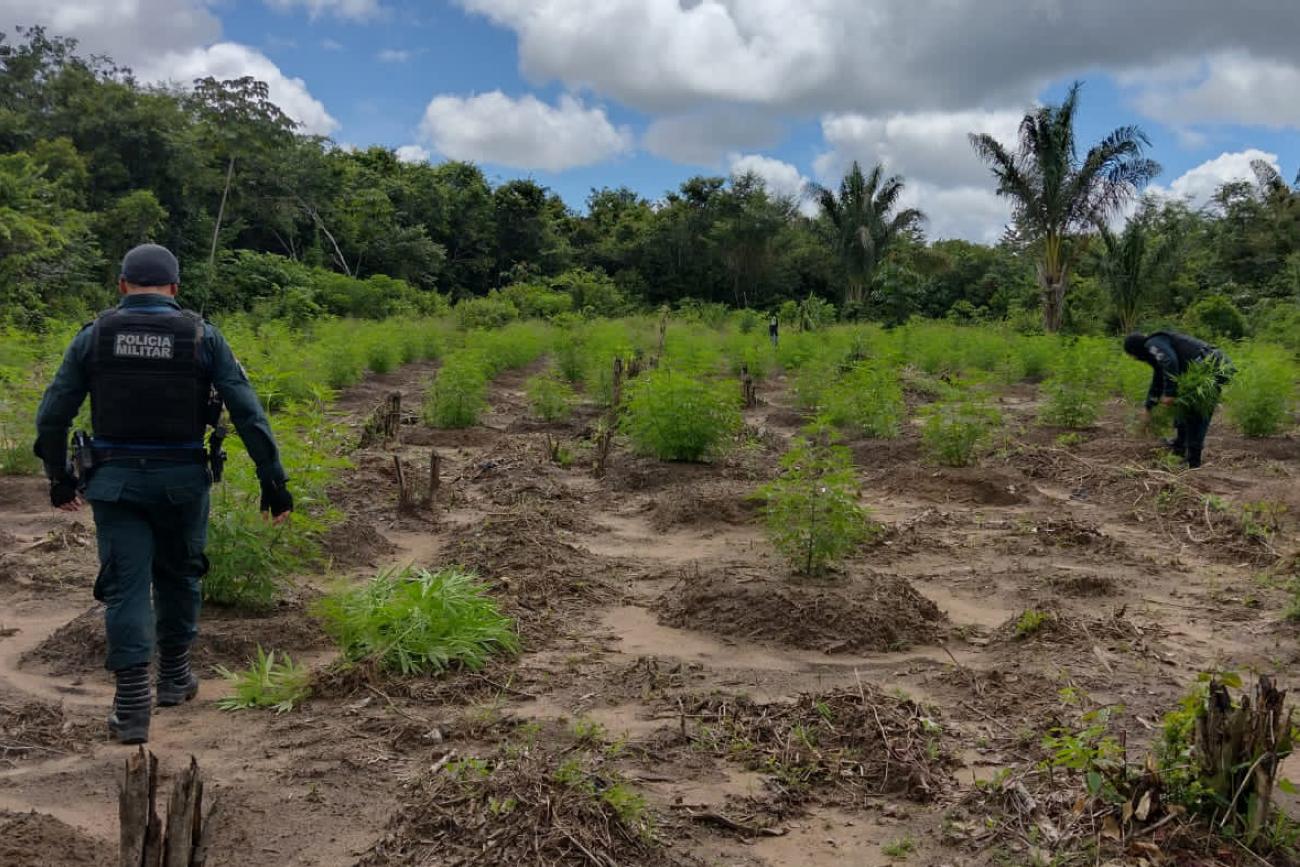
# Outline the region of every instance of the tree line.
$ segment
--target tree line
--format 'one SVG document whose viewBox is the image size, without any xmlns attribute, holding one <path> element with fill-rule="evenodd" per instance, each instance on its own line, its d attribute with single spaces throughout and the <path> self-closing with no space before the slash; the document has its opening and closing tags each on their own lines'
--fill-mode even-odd
<svg viewBox="0 0 1300 867">
<path fill-rule="evenodd" d="M 132 245 L 149 239 L 172 247 L 183 261 L 187 298 L 212 313 L 291 298 L 302 310 L 377 315 L 391 311 L 391 299 L 426 307 L 525 286 L 561 291 L 602 312 L 699 302 L 767 310 L 833 303 L 842 319 L 868 318 L 894 325 L 916 315 L 960 320 L 1009 320 L 1018 327 L 1098 333 L 1187 318 L 1229 335 L 1300 320 L 1300 188 L 1261 163 L 1256 181 L 1226 184 L 1206 209 L 1171 200 L 1143 199 L 1123 228 L 1115 224 L 1160 167 L 1146 156 L 1142 130 L 1124 126 L 1081 154 L 1073 133 L 1077 85 L 1062 103 L 1027 113 L 1014 151 L 984 135 L 971 137 L 999 193 L 1010 199 L 1015 217 L 998 244 L 925 239 L 925 214 L 898 206 L 906 180 L 854 164 L 837 188 L 810 190 L 817 213 L 809 217 L 794 198 L 774 194 L 757 175 L 692 177 L 654 202 L 626 187 L 593 189 L 580 213 L 532 178 L 491 184 L 479 167 L 465 162 L 405 163 L 387 148 L 345 149 L 322 137 L 301 134 L 256 79 L 201 79 L 184 89 L 143 85 L 109 58 L 81 55 L 75 42 L 34 27 L 0 39 L 0 322 L 36 328 L 46 319 L 79 316 L 110 302 L 116 261 Z"/>
</svg>

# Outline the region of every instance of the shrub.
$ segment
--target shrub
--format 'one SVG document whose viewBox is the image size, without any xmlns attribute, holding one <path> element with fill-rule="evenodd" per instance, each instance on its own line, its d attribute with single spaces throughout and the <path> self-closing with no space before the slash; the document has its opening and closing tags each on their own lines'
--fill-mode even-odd
<svg viewBox="0 0 1300 867">
<path fill-rule="evenodd" d="M 1057 350 L 1057 342 L 1052 338 L 1041 335 L 1023 337 L 1018 341 L 1016 349 L 1019 359 L 1020 372 L 1024 379 L 1034 382 L 1040 381 L 1048 375 Z"/>
<path fill-rule="evenodd" d="M 252 461 L 248 459 L 238 437 L 230 437 L 225 444 L 230 455 L 223 483 L 213 489 L 208 548 L 211 568 L 202 582 L 205 602 L 255 610 L 268 609 L 276 602 L 285 576 L 312 571 L 322 558 L 318 538 L 339 516 L 329 505 L 325 491 L 348 461 L 337 456 L 343 445 L 342 429 L 327 422 L 321 401 L 314 402 L 287 405 L 273 417 L 282 461 L 290 470 L 296 507 L 291 521 L 273 526 L 259 514 L 260 487 Z"/>
<path fill-rule="evenodd" d="M 764 515 L 769 536 L 774 546 L 805 575 L 820 574 L 832 562 L 850 551 L 868 537 L 871 531 L 867 512 L 857 502 L 857 479 L 849 449 L 828 442 L 829 432 L 822 430 L 814 433 L 815 439 L 799 438 L 781 460 L 782 471 L 779 478 L 759 490 L 766 501 Z"/>
<path fill-rule="evenodd" d="M 1238 340 L 1246 335 L 1246 323 L 1242 314 L 1226 295 L 1217 294 L 1207 296 L 1197 301 L 1188 308 L 1184 316 L 1187 330 L 1207 340 Z"/>
<path fill-rule="evenodd" d="M 722 450 L 728 440 L 741 427 L 741 417 L 737 404 L 738 388 L 732 383 L 713 383 L 670 369 L 661 369 L 652 372 L 643 379 L 630 384 L 624 426 L 636 449 L 664 460 L 699 461 Z"/>
<path fill-rule="evenodd" d="M 539 418 L 548 422 L 558 422 L 567 420 L 571 414 L 574 400 L 573 390 L 568 384 L 551 373 L 530 377 L 525 386 L 532 411 Z"/>
<path fill-rule="evenodd" d="M 1296 369 L 1282 351 L 1270 351 L 1260 347 L 1243 361 L 1239 371 L 1223 392 L 1223 399 L 1229 419 L 1248 437 L 1265 437 L 1280 434 L 1291 426 L 1296 392 Z"/>
<path fill-rule="evenodd" d="M 436 674 L 456 665 L 478 670 L 496 653 L 516 654 L 520 644 L 512 619 L 500 613 L 496 603 L 476 576 L 453 567 L 437 571 L 411 568 L 385 572 L 363 587 L 339 590 L 321 599 L 316 609 L 326 629 L 337 642 L 346 660 L 372 663 L 384 671 L 403 674 Z"/>
<path fill-rule="evenodd" d="M 455 318 L 460 328 L 467 330 L 478 328 L 497 328 L 519 318 L 519 311 L 512 303 L 494 290 L 488 296 L 464 299 L 457 303 L 454 309 Z"/>
<path fill-rule="evenodd" d="M 275 651 L 266 652 L 258 645 L 256 657 L 248 669 L 234 672 L 218 665 L 216 672 L 234 686 L 234 694 L 217 702 L 220 709 L 229 711 L 258 708 L 271 708 L 277 713 L 290 711 L 310 696 L 310 671 L 296 666 L 287 653 L 277 660 Z"/>
<path fill-rule="evenodd" d="M 1046 424 L 1070 428 L 1084 428 L 1093 425 L 1099 417 L 1103 393 L 1099 377 L 1102 372 L 1086 350 L 1077 346 L 1065 353 L 1061 364 L 1043 386 L 1046 397 L 1039 414 L 1040 421 Z"/>
<path fill-rule="evenodd" d="M 462 350 L 448 357 L 431 383 L 426 396 L 425 407 L 425 419 L 436 428 L 463 428 L 475 425 L 486 404 L 488 380 L 482 356 L 473 350 Z"/>
<path fill-rule="evenodd" d="M 1000 414 L 992 407 L 968 398 L 932 404 L 923 410 L 924 418 L 922 437 L 923 444 L 932 457 L 941 464 L 958 467 L 970 465 L 974 461 L 978 448 L 1001 422 Z"/>
<path fill-rule="evenodd" d="M 832 388 L 826 399 L 829 418 L 834 424 L 846 426 L 865 436 L 879 438 L 891 438 L 899 436 L 906 413 L 906 405 L 897 370 L 886 362 L 870 362 L 857 365 Z"/>
<path fill-rule="evenodd" d="M 381 374 L 390 372 L 396 368 L 401 361 L 403 350 L 401 346 L 394 341 L 400 339 L 397 334 L 381 335 L 370 341 L 367 350 L 367 366 L 371 372 Z"/>
<path fill-rule="evenodd" d="M 566 293 L 572 300 L 570 308 L 588 315 L 609 316 L 616 316 L 625 312 L 628 307 L 627 297 L 612 280 L 601 271 L 578 268 L 566 271 L 551 280 L 551 288 Z"/>
<path fill-rule="evenodd" d="M 521 317 L 548 319 L 570 311 L 573 306 L 573 300 L 570 295 L 550 289 L 544 286 L 528 283 L 515 283 L 501 290 L 501 296 L 514 305 Z"/>
</svg>

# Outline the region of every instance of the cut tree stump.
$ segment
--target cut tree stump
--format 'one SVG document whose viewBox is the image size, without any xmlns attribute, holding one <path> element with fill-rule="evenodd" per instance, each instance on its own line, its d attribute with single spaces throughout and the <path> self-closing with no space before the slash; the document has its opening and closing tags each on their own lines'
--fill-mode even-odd
<svg viewBox="0 0 1300 867">
<path fill-rule="evenodd" d="M 742 363 L 741 370 L 742 400 L 745 408 L 750 409 L 757 407 L 756 386 L 746 363 Z"/>
<path fill-rule="evenodd" d="M 154 754 L 141 748 L 127 759 L 119 791 L 120 867 L 204 867 L 210 847 L 215 805 L 203 814 L 203 780 L 197 761 L 192 756 L 188 768 L 176 776 L 169 799 L 165 830 L 157 814 L 158 763 Z"/>
<path fill-rule="evenodd" d="M 363 429 L 360 444 L 362 448 L 379 443 L 395 443 L 399 441 L 402 421 L 401 392 L 393 392 L 372 412 Z"/>
<path fill-rule="evenodd" d="M 1269 824 L 1273 792 L 1282 760 L 1291 753 L 1291 711 L 1285 708 L 1287 691 L 1277 689 L 1271 677 L 1261 675 L 1254 691 L 1254 700 L 1245 694 L 1235 706 L 1226 685 L 1216 678 L 1211 680 L 1205 701 L 1204 712 L 1195 722 L 1194 749 L 1200 781 L 1212 791 L 1217 800 L 1229 805 L 1218 823 L 1221 828 L 1233 822 L 1249 846 Z"/>
</svg>

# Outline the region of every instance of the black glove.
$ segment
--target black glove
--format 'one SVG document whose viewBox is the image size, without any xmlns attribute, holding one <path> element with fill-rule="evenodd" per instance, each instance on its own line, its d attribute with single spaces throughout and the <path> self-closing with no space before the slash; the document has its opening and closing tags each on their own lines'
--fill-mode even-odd
<svg viewBox="0 0 1300 867">
<path fill-rule="evenodd" d="M 260 511 L 271 513 L 272 517 L 277 517 L 293 510 L 293 498 L 287 488 L 287 480 L 275 482 L 270 482 L 263 480 L 261 484 L 261 494 Z"/>
<path fill-rule="evenodd" d="M 53 507 L 58 508 L 74 501 L 78 495 L 77 482 L 76 478 L 70 475 L 65 475 L 57 479 L 50 481 L 50 499 Z"/>
</svg>

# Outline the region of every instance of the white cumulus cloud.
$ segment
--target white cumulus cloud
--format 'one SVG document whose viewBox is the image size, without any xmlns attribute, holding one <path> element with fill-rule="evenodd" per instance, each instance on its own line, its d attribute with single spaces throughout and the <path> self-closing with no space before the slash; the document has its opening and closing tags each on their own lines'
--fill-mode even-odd
<svg viewBox="0 0 1300 867">
<path fill-rule="evenodd" d="M 267 82 L 271 97 L 288 116 L 299 122 L 306 133 L 329 134 L 339 125 L 301 79 L 286 74 L 260 51 L 246 45 L 220 41 L 221 25 L 204 0 L 3 0 L 0 4 L 0 30 L 12 33 L 15 26 L 44 25 L 53 34 L 77 39 L 82 53 L 108 53 L 119 65 L 131 68 L 141 81 L 189 86 L 193 79 L 208 76 L 226 79 L 249 75 Z M 342 0 L 346 3 L 366 0 Z"/>
<path fill-rule="evenodd" d="M 598 163 L 631 150 L 633 139 L 630 129 L 614 126 L 602 108 L 589 108 L 573 96 L 563 95 L 554 107 L 529 94 L 515 100 L 498 90 L 468 97 L 441 95 L 434 98 L 427 107 L 421 129 L 436 150 L 444 156 L 454 159 L 493 163 L 518 169 L 556 171 Z"/>
<path fill-rule="evenodd" d="M 1155 69 L 1224 51 L 1248 50 L 1253 57 L 1295 61 L 1296 10 L 1294 0 L 1092 0 L 911 0 L 902 3 L 843 0 L 458 0 L 461 6 L 517 34 L 522 72 L 536 82 L 560 81 L 575 89 L 586 88 L 651 112 L 678 111 L 716 102 L 749 103 L 808 113 L 855 110 L 870 115 L 926 110 L 962 110 L 1027 102 L 1048 83 L 1096 69 L 1122 70 Z"/>
<path fill-rule="evenodd" d="M 399 161 L 406 163 L 424 163 L 429 161 L 431 157 L 430 151 L 422 146 L 412 144 L 402 146 L 396 149 L 396 156 Z"/>
<path fill-rule="evenodd" d="M 924 112 L 873 117 L 855 113 L 826 115 L 822 120 L 823 136 L 829 149 L 816 159 L 815 168 L 819 177 L 826 178 L 841 174 L 854 159 L 867 166 L 882 162 L 890 172 L 923 179 L 936 185 L 953 187 L 989 183 L 990 176 L 987 168 L 974 153 L 968 138 L 970 133 L 989 133 L 1000 141 L 1014 145 L 1018 126 L 1024 114 L 1023 110 L 997 111 Z"/>
<path fill-rule="evenodd" d="M 1233 181 L 1248 181 L 1253 183 L 1256 178 L 1250 164 L 1257 160 L 1261 160 L 1280 171 L 1279 155 L 1256 149 L 1250 149 L 1240 152 L 1224 153 L 1193 168 L 1177 178 L 1167 186 L 1153 184 L 1146 189 L 1148 193 L 1159 197 L 1183 199 L 1195 208 L 1208 204 L 1212 196 L 1223 184 Z"/>
<path fill-rule="evenodd" d="M 134 67 L 144 57 L 162 47 L 190 47 L 215 41 L 221 35 L 221 23 L 202 0 L 4 0 L 0 5 L 0 31 L 6 31 L 13 42 L 15 26 L 43 25 L 54 35 L 77 38 L 84 53 L 109 54 L 122 66 Z"/>
<path fill-rule="evenodd" d="M 270 97 L 289 117 L 300 124 L 301 131 L 310 134 L 329 135 L 340 125 L 328 112 L 322 103 L 310 94 L 304 81 L 300 78 L 286 76 L 275 63 L 255 49 L 235 43 L 218 43 L 211 46 L 153 55 L 148 64 L 135 69 L 143 80 L 174 83 L 186 87 L 195 79 L 210 76 L 220 79 L 230 79 L 251 76 L 267 83 Z"/>
<path fill-rule="evenodd" d="M 1156 70 L 1150 78 L 1126 76 L 1124 80 L 1138 89 L 1135 104 L 1145 115 L 1173 125 L 1229 123 L 1300 129 L 1300 101 L 1295 97 L 1300 91 L 1300 66 L 1294 61 L 1282 61 L 1252 56 L 1242 51 L 1215 54 L 1200 65 L 1179 64 L 1167 70 Z"/>
<path fill-rule="evenodd" d="M 306 10 L 312 20 L 327 15 L 352 20 L 366 20 L 379 14 L 381 7 L 379 0 L 265 0 L 269 6 L 281 12 L 287 12 L 299 8 Z"/>
<path fill-rule="evenodd" d="M 766 189 L 774 195 L 791 197 L 797 200 L 805 194 L 808 184 L 808 180 L 797 167 L 787 162 L 760 154 L 732 154 L 729 160 L 730 172 L 733 177 L 752 173 L 764 181 Z"/>
</svg>

